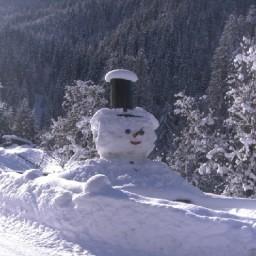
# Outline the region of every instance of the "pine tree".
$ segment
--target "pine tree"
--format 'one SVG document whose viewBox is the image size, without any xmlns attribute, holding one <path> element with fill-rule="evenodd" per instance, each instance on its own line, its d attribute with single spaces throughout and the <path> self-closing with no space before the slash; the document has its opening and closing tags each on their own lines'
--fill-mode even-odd
<svg viewBox="0 0 256 256">
<path fill-rule="evenodd" d="M 0 137 L 5 134 L 9 134 L 12 133 L 11 128 L 11 123 L 13 119 L 13 112 L 11 108 L 5 103 L 1 101 L 0 104 L 0 124 L 1 122 L 0 131 Z"/>
<path fill-rule="evenodd" d="M 15 110 L 14 114 L 13 119 L 11 122 L 11 127 L 12 131 L 15 135 L 23 137 L 32 141 L 34 140 L 36 133 L 36 131 L 34 127 L 34 122 L 33 115 L 28 103 L 27 99 L 24 99 L 19 105 L 17 109 Z"/>
<path fill-rule="evenodd" d="M 250 6 L 248 13 L 246 17 L 246 27 L 247 27 L 245 35 L 246 37 L 251 39 L 251 41 L 254 37 L 255 39 L 256 33 L 256 7 L 255 5 L 251 5 L 253 6 Z"/>
<path fill-rule="evenodd" d="M 256 46 L 253 40 L 244 38 L 244 39 L 241 45 L 241 53 L 235 57 L 234 62 L 235 72 L 231 74 L 229 80 L 230 84 L 230 88 L 227 94 L 230 104 L 228 110 L 229 116 L 226 121 L 227 126 L 233 134 L 233 139 L 228 143 L 231 144 L 233 149 L 234 159 L 230 164 L 230 183 L 226 190 L 230 193 L 242 196 L 247 196 L 256 194 L 256 133 L 256 119 L 255 115 L 256 111 Z"/>
<path fill-rule="evenodd" d="M 207 102 L 207 96 L 203 96 L 199 98 L 195 98 L 187 96 L 183 93 L 176 94 L 177 100 L 175 103 L 175 114 L 183 118 L 184 120 L 184 128 L 175 140 L 177 147 L 174 152 L 170 152 L 168 161 L 170 165 L 190 182 L 199 187 L 203 190 L 209 192 L 219 192 L 218 184 L 220 183 L 221 177 L 216 173 L 206 170 L 202 171 L 202 166 L 204 166 L 207 161 L 206 155 L 213 146 L 220 138 L 217 134 L 219 132 L 213 128 L 215 128 L 215 121 L 210 111 L 203 111 L 204 106 Z"/>
<path fill-rule="evenodd" d="M 227 78 L 229 73 L 232 66 L 232 60 L 236 54 L 238 48 L 241 40 L 245 21 L 243 16 L 238 17 L 232 13 L 229 17 L 226 23 L 222 34 L 220 39 L 219 44 L 215 51 L 212 62 L 212 70 L 211 77 L 208 89 L 209 101 L 209 107 L 214 111 L 214 115 L 219 118 L 218 119 L 217 123 L 221 124 L 227 115 L 227 109 L 224 97 L 228 89 Z"/>
<path fill-rule="evenodd" d="M 64 100 L 62 105 L 65 113 L 63 117 L 59 116 L 57 120 L 53 120 L 49 132 L 44 133 L 42 136 L 42 145 L 49 150 L 64 164 L 72 157 L 72 159 L 91 158 L 96 154 L 89 122 L 91 117 L 98 109 L 106 104 L 106 100 L 104 98 L 104 91 L 103 87 L 96 85 L 90 81 L 84 81 L 78 80 L 71 86 L 66 86 L 65 91 Z"/>
<path fill-rule="evenodd" d="M 206 155 L 208 160 L 199 168 L 203 174 L 206 170 L 212 173 L 219 173 L 223 178 L 223 193 L 235 196 L 251 196 L 256 194 L 256 151 L 256 119 L 255 117 L 256 109 L 256 46 L 253 40 L 244 38 L 240 48 L 241 52 L 236 55 L 233 61 L 233 70 L 229 75 L 227 81 L 229 86 L 226 95 L 227 116 L 223 124 L 223 128 L 220 135 L 222 139 L 213 145 Z"/>
</svg>

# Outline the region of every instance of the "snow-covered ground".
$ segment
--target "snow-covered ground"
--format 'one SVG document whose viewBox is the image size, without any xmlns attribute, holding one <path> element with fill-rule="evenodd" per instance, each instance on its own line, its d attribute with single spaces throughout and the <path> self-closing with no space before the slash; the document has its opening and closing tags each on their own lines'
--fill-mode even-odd
<svg viewBox="0 0 256 256">
<path fill-rule="evenodd" d="M 50 157 L 47 153 L 40 149 L 31 147 L 30 145 L 24 146 L 14 146 L 16 145 L 6 148 L 0 146 L 0 170 L 9 171 L 16 171 L 22 173 L 27 170 L 31 169 L 40 168 L 46 173 L 53 172 L 51 171 L 57 172 L 61 172 L 62 168 L 54 158 Z"/>
<path fill-rule="evenodd" d="M 0 256 L 33 256 L 37 255 L 44 256 L 64 256 L 77 255 L 91 256 L 91 254 L 83 249 L 79 246 L 70 242 L 63 240 L 60 235 L 59 232 L 50 228 L 34 222 L 28 220 L 20 219 L 13 215 L 6 215 L 2 214 L 0 217 Z"/>
<path fill-rule="evenodd" d="M 56 173 L 54 169 L 58 168 L 55 162 L 50 161 L 46 164 L 49 175 L 43 175 L 44 171 L 30 166 L 22 168 L 22 173 L 14 172 L 19 169 L 20 162 L 15 163 L 17 153 L 23 150 L 19 147 L 11 150 L 1 149 L 0 159 L 6 159 L 2 163 L 0 177 L 0 256 L 33 255 L 64 255 L 128 256 L 132 255 L 141 256 L 152 256 L 219 255 L 256 256 L 256 200 L 228 198 L 206 195 L 191 186 L 161 163 L 148 161 L 139 163 L 129 163 L 110 161 L 96 160 L 77 163 L 67 166 L 64 172 Z M 179 200 L 191 200 L 190 204 L 174 201 Z M 33 158 L 27 150 L 29 156 Z"/>
</svg>

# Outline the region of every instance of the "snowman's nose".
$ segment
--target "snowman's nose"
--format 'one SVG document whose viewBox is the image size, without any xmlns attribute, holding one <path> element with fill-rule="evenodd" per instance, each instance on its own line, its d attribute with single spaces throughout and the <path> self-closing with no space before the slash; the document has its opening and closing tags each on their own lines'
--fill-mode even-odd
<svg viewBox="0 0 256 256">
<path fill-rule="evenodd" d="M 138 136 L 139 135 L 144 135 L 144 132 L 141 128 L 140 130 L 134 133 L 133 132 L 133 136 L 134 138 Z"/>
</svg>

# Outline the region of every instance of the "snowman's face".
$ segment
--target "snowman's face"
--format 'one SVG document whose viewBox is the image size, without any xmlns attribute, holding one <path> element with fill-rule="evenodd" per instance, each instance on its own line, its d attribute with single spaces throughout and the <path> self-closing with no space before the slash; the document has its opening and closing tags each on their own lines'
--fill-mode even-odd
<svg viewBox="0 0 256 256">
<path fill-rule="evenodd" d="M 92 126 L 96 147 L 99 153 L 102 158 L 110 159 L 116 158 L 139 159 L 143 159 L 147 157 L 154 147 L 154 143 L 156 139 L 155 128 L 156 130 L 156 125 L 152 123 L 152 118 L 155 118 L 151 114 L 145 111 L 139 115 L 129 116 L 128 117 L 116 115 L 116 110 L 112 110 L 112 113 L 108 113 L 108 115 L 101 115 L 101 118 L 98 118 L 96 127 Z"/>
<path fill-rule="evenodd" d="M 129 129 L 125 129 L 125 133 L 130 136 L 129 140 L 132 145 L 138 145 L 142 143 L 142 138 L 140 137 L 144 136 L 145 132 L 143 128 L 142 126 L 142 128 L 136 131 L 132 131 L 132 130 L 128 128 Z"/>
</svg>

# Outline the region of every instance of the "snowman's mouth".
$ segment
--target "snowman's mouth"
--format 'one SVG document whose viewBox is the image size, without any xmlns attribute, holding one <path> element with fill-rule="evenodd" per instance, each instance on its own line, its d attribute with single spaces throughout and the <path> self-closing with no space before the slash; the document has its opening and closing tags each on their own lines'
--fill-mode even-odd
<svg viewBox="0 0 256 256">
<path fill-rule="evenodd" d="M 134 145 L 138 145 L 141 144 L 141 141 L 130 141 L 130 143 Z"/>
</svg>

